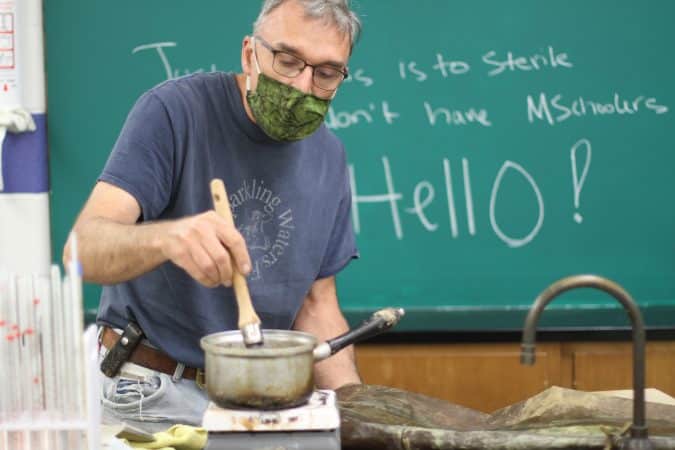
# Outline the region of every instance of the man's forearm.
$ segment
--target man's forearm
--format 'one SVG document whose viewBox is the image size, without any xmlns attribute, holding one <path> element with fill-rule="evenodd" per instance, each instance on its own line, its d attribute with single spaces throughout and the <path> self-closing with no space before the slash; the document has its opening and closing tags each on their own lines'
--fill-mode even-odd
<svg viewBox="0 0 675 450">
<path fill-rule="evenodd" d="M 348 331 L 349 327 L 344 317 L 336 306 L 338 301 L 333 300 L 334 291 L 330 291 L 329 298 L 321 299 L 313 298 L 304 306 L 296 319 L 295 329 L 311 333 L 320 340 L 326 340 L 340 335 Z M 353 346 L 349 346 L 329 358 L 316 364 L 314 368 L 315 382 L 319 388 L 335 389 L 345 384 L 354 383 L 360 383 L 360 379 L 355 362 L 354 350 Z M 323 304 L 335 305 L 335 307 L 329 307 L 327 311 L 320 307 Z M 309 297 L 313 297 L 312 292 Z"/>
<path fill-rule="evenodd" d="M 357 371 L 354 354 L 353 346 L 349 346 L 326 360 L 316 364 L 314 372 L 316 385 L 320 388 L 336 389 L 343 385 L 353 383 L 361 383 L 360 377 Z"/>
<path fill-rule="evenodd" d="M 136 277 L 151 270 L 167 260 L 163 253 L 159 244 L 159 239 L 166 224 L 161 222 L 142 224 L 123 224 L 102 218 L 94 217 L 81 222 L 76 228 L 78 247 L 78 254 L 83 270 L 83 279 L 87 281 L 102 284 L 112 284 L 122 282 Z M 68 262 L 70 255 L 70 241 L 64 248 L 64 264 Z"/>
</svg>

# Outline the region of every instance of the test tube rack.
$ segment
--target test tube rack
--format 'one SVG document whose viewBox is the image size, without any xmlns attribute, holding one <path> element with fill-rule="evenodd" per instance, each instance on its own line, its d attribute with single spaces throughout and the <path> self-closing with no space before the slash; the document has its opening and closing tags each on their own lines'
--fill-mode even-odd
<svg viewBox="0 0 675 450">
<path fill-rule="evenodd" d="M 58 266 L 53 266 L 49 275 L 24 275 L 0 271 L 0 450 L 99 450 L 101 438 L 100 375 L 98 368 L 98 343 L 96 326 L 92 325 L 84 330 L 81 277 L 77 271 L 71 269 L 63 279 Z"/>
</svg>

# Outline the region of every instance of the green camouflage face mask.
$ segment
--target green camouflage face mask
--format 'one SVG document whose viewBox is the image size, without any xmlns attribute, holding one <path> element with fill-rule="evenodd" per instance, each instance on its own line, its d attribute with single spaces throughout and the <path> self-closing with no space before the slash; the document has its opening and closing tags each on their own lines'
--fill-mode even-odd
<svg viewBox="0 0 675 450">
<path fill-rule="evenodd" d="M 293 141 L 302 139 L 313 133 L 322 123 L 329 108 L 330 99 L 322 99 L 310 94 L 306 94 L 299 90 L 259 73 L 257 86 L 255 91 L 247 90 L 246 98 L 256 122 L 268 136 L 275 140 L 282 141 Z"/>
</svg>

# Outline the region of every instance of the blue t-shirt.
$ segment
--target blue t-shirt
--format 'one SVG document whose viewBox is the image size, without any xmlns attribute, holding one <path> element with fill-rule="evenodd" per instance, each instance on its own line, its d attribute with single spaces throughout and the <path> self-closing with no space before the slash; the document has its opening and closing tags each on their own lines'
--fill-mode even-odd
<svg viewBox="0 0 675 450">
<path fill-rule="evenodd" d="M 315 280 L 334 275 L 358 255 L 350 219 L 351 195 L 344 148 L 336 136 L 323 125 L 312 135 L 300 141 L 285 143 L 272 140 L 246 115 L 234 74 L 209 73 L 196 74 L 165 82 L 145 93 L 131 110 L 99 180 L 118 186 L 134 196 L 141 206 L 141 222 L 181 218 L 213 209 L 209 185 L 210 179 L 221 178 L 225 183 L 237 227 L 245 239 L 254 267 L 248 283 L 253 303 L 265 329 L 287 329 L 291 327 L 307 293 Z M 200 284 L 172 262 L 166 262 L 155 269 L 130 281 L 103 287 L 97 321 L 123 329 L 131 318 L 139 324 L 149 341 L 175 359 L 192 367 L 203 367 L 203 354 L 198 341 L 205 334 L 237 328 L 238 313 L 233 289 L 224 287 L 208 288 Z"/>
</svg>

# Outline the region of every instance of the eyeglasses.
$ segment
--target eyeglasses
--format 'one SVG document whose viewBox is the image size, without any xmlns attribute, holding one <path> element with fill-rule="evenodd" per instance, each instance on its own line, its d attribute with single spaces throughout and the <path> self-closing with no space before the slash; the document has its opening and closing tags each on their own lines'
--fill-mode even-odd
<svg viewBox="0 0 675 450">
<path fill-rule="evenodd" d="M 259 41 L 262 45 L 272 53 L 273 57 L 272 69 L 278 74 L 286 77 L 293 78 L 301 74 L 307 66 L 312 67 L 312 79 L 315 86 L 326 91 L 335 91 L 348 75 L 347 69 L 341 69 L 328 64 L 312 65 L 292 54 L 281 50 L 276 49 L 260 37 L 254 36 L 255 41 Z"/>
</svg>

